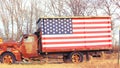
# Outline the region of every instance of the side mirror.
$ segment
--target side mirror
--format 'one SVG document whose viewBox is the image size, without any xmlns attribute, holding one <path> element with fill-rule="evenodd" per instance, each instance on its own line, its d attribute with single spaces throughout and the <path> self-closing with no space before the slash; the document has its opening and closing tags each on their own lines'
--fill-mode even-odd
<svg viewBox="0 0 120 68">
<path fill-rule="evenodd" d="M 28 37 L 29 36 L 25 34 L 23 35 L 24 39 L 27 39 Z"/>
</svg>

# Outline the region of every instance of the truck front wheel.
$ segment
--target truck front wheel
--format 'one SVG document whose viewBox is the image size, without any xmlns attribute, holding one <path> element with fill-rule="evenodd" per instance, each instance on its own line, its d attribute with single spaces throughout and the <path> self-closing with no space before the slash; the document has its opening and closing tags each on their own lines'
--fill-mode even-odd
<svg viewBox="0 0 120 68">
<path fill-rule="evenodd" d="M 3 63 L 10 64 L 15 63 L 16 60 L 14 55 L 11 53 L 4 53 L 1 57 L 1 62 Z"/>
<path fill-rule="evenodd" d="M 71 62 L 76 63 L 82 62 L 83 60 L 83 54 L 79 52 L 72 52 L 69 56 Z"/>
</svg>

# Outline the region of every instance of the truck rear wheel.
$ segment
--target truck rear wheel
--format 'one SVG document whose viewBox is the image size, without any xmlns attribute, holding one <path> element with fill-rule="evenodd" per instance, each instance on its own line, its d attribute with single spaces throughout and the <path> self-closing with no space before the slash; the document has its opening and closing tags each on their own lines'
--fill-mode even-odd
<svg viewBox="0 0 120 68">
<path fill-rule="evenodd" d="M 16 60 L 14 55 L 11 53 L 4 53 L 1 57 L 1 62 L 3 63 L 10 64 L 15 63 Z"/>
<path fill-rule="evenodd" d="M 72 52 L 69 56 L 71 62 L 76 63 L 83 62 L 83 54 L 79 52 Z"/>
</svg>

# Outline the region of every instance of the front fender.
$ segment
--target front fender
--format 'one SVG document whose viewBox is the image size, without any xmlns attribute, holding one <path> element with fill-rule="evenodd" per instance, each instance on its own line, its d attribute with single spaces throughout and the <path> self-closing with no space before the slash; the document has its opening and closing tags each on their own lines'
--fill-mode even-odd
<svg viewBox="0 0 120 68">
<path fill-rule="evenodd" d="M 5 51 L 0 50 L 0 51 L 0 57 L 4 51 L 5 53 Z"/>
<path fill-rule="evenodd" d="M 0 51 L 0 56 L 1 58 L 2 54 L 7 53 L 12 53 L 15 57 L 16 61 L 21 61 L 22 60 L 21 57 L 21 53 L 17 50 L 13 50 L 15 51 Z"/>
<path fill-rule="evenodd" d="M 13 51 L 12 52 L 16 58 L 17 61 L 21 61 L 22 60 L 21 57 L 21 53 L 17 50 Z"/>
</svg>

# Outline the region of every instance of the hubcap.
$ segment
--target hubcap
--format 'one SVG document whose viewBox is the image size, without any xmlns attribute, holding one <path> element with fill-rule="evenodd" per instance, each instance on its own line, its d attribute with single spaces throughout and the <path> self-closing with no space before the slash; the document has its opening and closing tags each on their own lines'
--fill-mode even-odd
<svg viewBox="0 0 120 68">
<path fill-rule="evenodd" d="M 80 55 L 78 54 L 73 54 L 72 57 L 72 62 L 77 63 L 81 62 L 80 61 Z"/>
<path fill-rule="evenodd" d="M 13 62 L 12 57 L 9 55 L 5 55 L 3 58 L 3 63 L 5 63 L 9 64 Z"/>
</svg>

